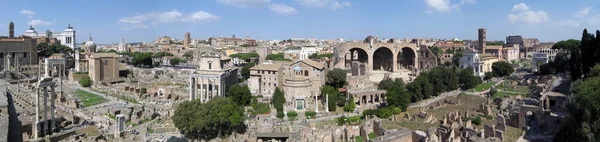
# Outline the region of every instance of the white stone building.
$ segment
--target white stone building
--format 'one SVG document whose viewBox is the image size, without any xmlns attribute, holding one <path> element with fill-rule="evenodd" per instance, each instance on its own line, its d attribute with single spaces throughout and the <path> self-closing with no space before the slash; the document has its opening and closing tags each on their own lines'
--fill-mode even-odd
<svg viewBox="0 0 600 142">
<path fill-rule="evenodd" d="M 492 70 L 491 65 L 495 62 L 500 61 L 497 57 L 492 55 L 488 53 L 481 53 L 481 52 L 471 48 L 467 48 L 462 52 L 464 57 L 460 58 L 459 63 L 461 68 L 466 68 L 470 67 L 473 68 L 474 75 L 477 76 L 483 77 L 484 76 L 486 72 L 491 72 Z"/>
<path fill-rule="evenodd" d="M 316 53 L 320 52 L 319 51 L 316 47 L 292 47 L 284 50 L 284 54 L 285 58 L 290 59 L 296 61 L 304 60 L 305 59 L 309 59 L 308 57 L 313 54 Z"/>
<path fill-rule="evenodd" d="M 201 102 L 206 102 L 215 97 L 220 96 L 225 97 L 229 87 L 238 82 L 238 69 L 232 65 L 230 57 L 225 56 L 218 52 L 214 51 L 200 51 L 193 57 L 198 57 L 198 60 L 195 61 L 198 62 L 198 67 L 195 72 L 190 75 L 190 83 L 189 87 L 190 93 L 190 100 L 199 99 L 203 100 Z"/>
<path fill-rule="evenodd" d="M 117 48 L 117 51 L 120 52 L 127 52 L 127 46 L 124 39 L 122 39 L 119 44 Z"/>
<path fill-rule="evenodd" d="M 76 49 L 76 32 L 70 24 L 69 25 L 63 32 L 54 32 L 48 31 L 44 33 L 38 33 L 31 25 L 29 30 L 25 31 L 24 35 L 27 36 L 34 38 L 39 38 L 44 37 L 51 38 L 55 38 L 60 41 L 60 44 L 66 46 L 70 47 L 72 49 Z"/>
</svg>

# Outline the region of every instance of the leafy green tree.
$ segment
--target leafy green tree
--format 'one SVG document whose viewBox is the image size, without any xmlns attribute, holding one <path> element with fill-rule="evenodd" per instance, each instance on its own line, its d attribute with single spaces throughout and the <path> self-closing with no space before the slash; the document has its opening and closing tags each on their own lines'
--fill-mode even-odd
<svg viewBox="0 0 600 142">
<path fill-rule="evenodd" d="M 210 140 L 219 137 L 223 138 L 232 134 L 232 132 L 242 132 L 246 130 L 246 127 L 244 123 L 245 120 L 243 116 L 244 112 L 243 108 L 229 99 L 221 97 L 215 97 L 206 103 L 202 103 L 199 99 L 184 102 L 178 105 L 172 118 L 174 124 L 183 135 L 187 138 L 197 140 Z"/>
<path fill-rule="evenodd" d="M 463 56 L 462 52 L 456 52 L 452 58 L 452 62 L 455 66 L 459 67 L 457 66 L 460 66 L 460 58 L 464 57 Z"/>
<path fill-rule="evenodd" d="M 499 61 L 501 62 L 496 62 L 492 64 L 492 69 L 494 74 L 500 77 L 508 76 L 514 72 L 514 70 L 513 66 L 509 63 L 504 61 Z"/>
<path fill-rule="evenodd" d="M 173 58 L 170 60 L 170 64 L 173 66 L 179 65 L 182 60 L 180 58 L 174 57 L 176 58 Z"/>
<path fill-rule="evenodd" d="M 408 106 L 411 102 L 411 96 L 405 86 L 396 86 L 396 87 L 390 90 L 388 90 L 387 94 L 387 102 L 389 106 L 402 108 L 403 112 L 404 111 L 408 108 Z"/>
<path fill-rule="evenodd" d="M 65 54 L 69 54 L 73 53 L 73 51 L 70 47 L 58 44 L 53 44 L 51 45 L 47 43 L 43 42 L 37 45 L 38 52 L 38 56 L 43 57 L 48 57 L 52 55 L 53 54 L 58 53 Z"/>
<path fill-rule="evenodd" d="M 473 72 L 472 68 L 467 68 L 465 69 L 461 69 L 460 73 L 458 75 L 460 87 L 461 89 L 466 90 L 474 87 L 482 83 L 482 80 L 478 77 L 474 76 L 474 72 Z"/>
<path fill-rule="evenodd" d="M 251 59 L 257 58 L 259 57 L 258 53 L 254 52 L 250 52 L 252 53 L 243 53 L 233 54 L 229 56 L 232 58 L 236 58 L 236 57 L 241 59 L 242 60 L 247 61 L 251 61 Z"/>
<path fill-rule="evenodd" d="M 183 54 L 183 57 L 188 58 L 194 57 L 193 56 L 193 52 L 187 52 Z"/>
<path fill-rule="evenodd" d="M 589 77 L 600 77 L 600 64 L 596 64 L 590 71 Z"/>
<path fill-rule="evenodd" d="M 346 101 L 344 99 L 336 88 L 326 85 L 325 85 L 321 87 L 321 96 L 324 97 L 328 97 L 328 107 L 329 111 L 335 111 L 337 107 L 336 107 L 338 102 L 342 101 Z"/>
<path fill-rule="evenodd" d="M 266 59 L 268 60 L 281 61 L 291 61 L 290 59 L 286 59 L 282 53 L 278 53 L 280 54 L 271 54 L 267 55 Z"/>
<path fill-rule="evenodd" d="M 242 78 L 245 80 L 249 78 L 250 76 L 250 68 L 254 67 L 257 64 L 253 63 L 249 63 L 247 64 L 243 67 L 241 71 L 241 75 L 245 78 Z"/>
<path fill-rule="evenodd" d="M 407 90 L 412 94 L 411 98 L 411 102 L 415 102 L 419 101 L 423 99 L 423 93 L 422 95 L 423 87 L 422 89 L 420 85 L 415 82 L 411 82 L 406 85 Z"/>
<path fill-rule="evenodd" d="M 434 90 L 433 86 L 430 82 L 429 77 L 429 73 L 427 72 L 422 72 L 415 80 L 414 82 L 422 89 L 420 94 L 421 94 L 423 98 L 421 99 L 425 99 L 429 98 L 434 95 Z"/>
<path fill-rule="evenodd" d="M 319 55 L 318 53 L 314 53 L 308 56 L 310 57 L 307 58 L 312 59 L 318 59 L 319 58 L 318 54 Z"/>
<path fill-rule="evenodd" d="M 168 52 L 166 52 L 162 51 L 164 52 L 159 52 L 155 54 L 154 54 L 150 57 L 154 58 L 158 58 L 166 56 L 172 56 L 174 55 Z"/>
<path fill-rule="evenodd" d="M 484 80 L 489 80 L 495 76 L 496 75 L 492 72 L 487 72 L 485 73 L 484 74 Z"/>
<path fill-rule="evenodd" d="M 241 106 L 245 106 L 249 105 L 252 99 L 252 96 L 248 87 L 248 86 L 237 84 L 235 84 L 231 86 L 228 91 L 228 98 L 232 100 L 234 102 Z"/>
<path fill-rule="evenodd" d="M 588 33 L 587 29 L 584 29 L 582 37 L 580 49 L 581 53 L 581 58 L 580 63 L 581 61 L 582 74 L 586 76 L 589 74 L 591 67 L 596 64 L 594 63 L 596 59 L 596 57 L 595 53 L 596 49 L 594 48 L 596 43 L 594 42 L 595 38 L 593 34 L 589 33 Z"/>
<path fill-rule="evenodd" d="M 347 112 L 351 112 L 355 110 L 356 106 L 355 101 L 353 96 L 350 97 L 350 102 L 346 103 L 346 105 L 344 107 L 344 111 Z"/>
<path fill-rule="evenodd" d="M 92 81 L 90 77 L 86 75 L 84 76 L 83 77 L 79 79 L 79 84 L 83 87 L 90 87 L 92 85 Z"/>
<path fill-rule="evenodd" d="M 284 105 L 286 100 L 285 97 L 284 92 L 278 88 L 276 88 L 275 93 L 274 91 L 272 103 L 275 109 L 279 112 L 283 112 L 283 105 Z"/>
<path fill-rule="evenodd" d="M 429 73 L 429 79 L 432 85 L 435 86 L 433 95 L 436 96 L 443 92 L 450 91 L 454 90 L 459 88 L 459 82 L 457 74 L 454 70 L 453 68 L 447 67 L 437 66 L 439 67 L 434 67 Z"/>
<path fill-rule="evenodd" d="M 578 80 L 572 84 L 572 90 L 571 88 L 572 95 L 567 99 L 566 106 L 570 114 L 566 121 L 561 128 L 557 133 L 554 139 L 556 141 L 597 141 L 600 134 L 600 97 L 597 95 L 600 94 L 600 77 L 593 77 L 591 78 L 583 79 L 583 81 Z"/>
<path fill-rule="evenodd" d="M 285 117 L 285 113 L 282 111 L 277 111 L 276 116 L 278 118 L 284 118 Z"/>
<path fill-rule="evenodd" d="M 386 90 L 390 89 L 394 87 L 394 80 L 393 80 L 390 78 L 386 78 L 382 80 L 381 80 L 378 85 L 378 89 Z"/>
<path fill-rule="evenodd" d="M 153 62 L 152 59 L 152 55 L 154 54 L 147 52 L 145 53 L 135 52 L 133 54 L 132 64 L 135 66 L 151 66 Z"/>
<path fill-rule="evenodd" d="M 341 88 L 345 86 L 346 84 L 346 71 L 342 69 L 336 68 L 327 73 L 326 78 L 327 85 L 329 85 L 336 88 Z"/>
<path fill-rule="evenodd" d="M 392 107 L 386 107 L 384 108 L 378 109 L 376 115 L 378 116 L 376 117 L 383 118 L 390 118 L 393 114 L 392 110 L 390 108 Z"/>
<path fill-rule="evenodd" d="M 569 39 L 571 40 L 566 40 L 560 41 L 553 45 L 552 49 L 560 49 L 566 51 L 570 53 L 569 63 L 568 61 L 570 73 L 573 80 L 576 80 L 580 78 L 582 74 L 581 65 L 581 58 L 582 60 L 581 53 L 581 43 L 579 40 Z"/>
</svg>

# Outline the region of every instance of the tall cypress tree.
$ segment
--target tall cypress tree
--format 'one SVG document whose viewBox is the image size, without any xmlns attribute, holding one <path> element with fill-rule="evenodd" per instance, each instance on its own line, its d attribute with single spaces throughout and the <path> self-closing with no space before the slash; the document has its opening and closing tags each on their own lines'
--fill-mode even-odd
<svg viewBox="0 0 600 142">
<path fill-rule="evenodd" d="M 594 67 L 595 65 L 600 63 L 600 30 L 597 30 L 596 33 L 596 37 L 593 44 L 593 48 L 594 58 L 593 56 L 594 61 L 591 67 Z"/>
<path fill-rule="evenodd" d="M 591 42 L 590 41 L 591 38 L 589 33 L 588 33 L 587 29 L 584 29 L 582 36 L 581 43 L 581 51 L 580 49 L 581 55 L 581 61 L 580 59 L 582 69 L 582 73 L 583 75 L 587 75 L 588 72 L 589 74 L 590 63 L 591 55 L 592 55 L 590 51 Z"/>
</svg>

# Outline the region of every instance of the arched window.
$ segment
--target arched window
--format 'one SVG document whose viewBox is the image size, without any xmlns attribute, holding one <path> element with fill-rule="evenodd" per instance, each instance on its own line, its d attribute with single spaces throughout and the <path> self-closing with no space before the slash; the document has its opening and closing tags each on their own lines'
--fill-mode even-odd
<svg viewBox="0 0 600 142">
<path fill-rule="evenodd" d="M 306 76 L 308 76 L 308 71 L 306 69 L 304 72 L 305 77 Z"/>
</svg>

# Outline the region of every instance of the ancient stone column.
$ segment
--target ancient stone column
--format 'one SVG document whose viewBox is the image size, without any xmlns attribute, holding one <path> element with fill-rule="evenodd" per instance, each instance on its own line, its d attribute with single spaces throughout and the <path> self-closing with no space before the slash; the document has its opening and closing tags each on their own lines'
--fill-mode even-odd
<svg viewBox="0 0 600 142">
<path fill-rule="evenodd" d="M 51 94 L 50 95 L 50 106 L 51 104 L 50 109 L 51 107 L 50 112 L 50 116 L 51 114 L 50 120 L 50 124 L 51 124 L 49 128 L 48 128 L 50 131 L 49 135 L 50 134 L 54 133 L 53 132 L 53 128 L 55 125 L 55 117 L 54 115 L 55 111 L 55 107 L 54 103 L 55 99 L 55 94 Z M 53 86 L 50 86 L 51 89 L 50 89 L 52 93 L 56 92 L 55 91 Z"/>
<path fill-rule="evenodd" d="M 194 82 L 194 78 L 192 77 L 190 77 L 189 87 L 190 91 L 189 89 L 190 99 L 190 101 L 193 101 L 195 99 L 195 95 L 196 95 L 194 92 L 194 84 L 195 86 Z"/>
<path fill-rule="evenodd" d="M 40 94 L 40 88 L 36 88 L 36 94 L 35 96 L 36 100 L 35 111 L 36 109 L 35 114 L 35 120 L 33 130 L 33 138 L 36 139 L 38 138 L 39 126 L 39 120 L 40 104 L 39 100 Z"/>
<path fill-rule="evenodd" d="M 316 92 L 317 93 L 316 91 L 314 97 L 315 99 L 315 103 L 314 101 L 315 105 L 315 112 L 319 113 L 318 112 L 318 100 Z"/>
<path fill-rule="evenodd" d="M 210 98 L 212 99 L 213 98 L 217 95 L 215 95 L 216 91 L 216 79 L 213 78 L 212 81 L 211 96 Z"/>
<path fill-rule="evenodd" d="M 48 105 L 47 106 L 48 98 L 48 92 L 47 87 L 44 87 L 43 90 L 43 95 L 44 99 L 43 106 L 44 106 L 43 113 L 43 118 L 44 124 L 42 130 L 44 135 L 47 135 L 47 131 L 46 131 L 48 127 L 48 122 L 47 124 L 48 117 L 47 115 L 48 111 L 47 113 Z"/>
<path fill-rule="evenodd" d="M 200 94 L 201 102 L 204 102 L 206 98 L 204 95 L 205 95 L 204 88 L 204 78 L 198 78 L 200 79 L 199 83 L 200 81 Z"/>
</svg>

